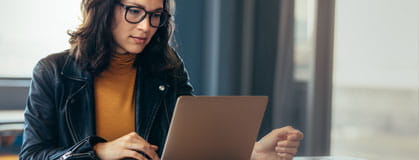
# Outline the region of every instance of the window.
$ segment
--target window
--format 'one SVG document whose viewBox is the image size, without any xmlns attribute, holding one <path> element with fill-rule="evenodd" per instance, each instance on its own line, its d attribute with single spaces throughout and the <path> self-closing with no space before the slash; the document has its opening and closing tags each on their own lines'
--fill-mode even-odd
<svg viewBox="0 0 419 160">
<path fill-rule="evenodd" d="M 408 160 L 419 159 L 419 53 L 419 1 L 411 0 L 405 1 L 383 0 L 336 0 L 335 44 L 333 99 L 333 117 L 331 153 L 335 155 L 344 155 L 364 158 L 385 160 L 402 159 Z"/>
<path fill-rule="evenodd" d="M 1 23 L 0 28 L 0 119 L 1 123 L 0 140 L 0 157 L 7 158 L 16 158 L 22 141 L 21 129 L 24 125 L 20 123 L 23 119 L 23 110 L 28 89 L 29 81 L 27 80 L 31 75 L 32 69 L 38 60 L 50 54 L 59 52 L 69 48 L 67 30 L 75 28 L 80 22 L 80 0 L 72 0 L 68 1 L 56 0 L 47 0 L 41 1 L 28 0 L 24 1 L 3 1 L 0 6 L 0 19 Z"/>
<path fill-rule="evenodd" d="M 30 77 L 33 68 L 37 61 L 49 54 L 59 52 L 69 48 L 68 40 L 69 36 L 65 33 L 70 29 L 74 29 L 80 22 L 80 0 L 71 1 L 51 0 L 40 1 L 30 0 L 28 1 L 3 1 L 0 9 L 0 19 L 1 23 L 0 28 L 0 77 Z"/>
</svg>

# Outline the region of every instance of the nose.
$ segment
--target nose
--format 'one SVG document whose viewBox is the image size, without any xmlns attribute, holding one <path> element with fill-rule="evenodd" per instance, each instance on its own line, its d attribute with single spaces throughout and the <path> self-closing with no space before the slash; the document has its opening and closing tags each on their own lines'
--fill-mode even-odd
<svg viewBox="0 0 419 160">
<path fill-rule="evenodd" d="M 145 32 L 148 32 L 151 28 L 151 26 L 149 22 L 150 22 L 150 16 L 147 14 L 145 18 L 139 23 L 137 25 L 137 29 L 142 30 Z"/>
</svg>

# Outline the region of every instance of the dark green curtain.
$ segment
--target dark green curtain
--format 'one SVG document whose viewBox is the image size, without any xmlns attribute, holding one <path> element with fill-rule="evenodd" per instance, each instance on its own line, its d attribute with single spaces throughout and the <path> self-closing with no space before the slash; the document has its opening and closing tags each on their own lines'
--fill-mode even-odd
<svg viewBox="0 0 419 160">
<path fill-rule="evenodd" d="M 278 48 L 280 41 L 279 37 L 280 19 L 285 16 L 280 16 L 281 1 L 273 0 L 258 1 L 254 0 L 215 0 L 197 1 L 177 0 L 177 8 L 176 19 L 177 29 L 176 34 L 179 50 L 187 66 L 197 95 L 266 95 L 270 97 L 270 102 L 266 111 L 264 120 L 260 130 L 260 136 L 264 135 L 274 128 L 291 125 L 302 130 L 304 126 L 300 124 L 302 116 L 300 115 L 304 102 L 296 105 L 293 98 L 295 93 L 301 93 L 289 88 L 298 88 L 300 84 L 292 82 L 292 50 L 288 50 L 292 45 L 292 15 L 292 9 L 287 12 L 288 18 L 283 22 L 290 21 L 286 29 L 290 29 L 284 40 L 290 42 L 283 51 Z M 305 95 L 296 95 L 300 98 Z M 274 103 L 281 106 L 273 106 Z"/>
<path fill-rule="evenodd" d="M 316 39 L 315 66 L 311 80 L 305 81 L 298 81 L 294 79 L 294 0 L 205 0 L 199 1 L 177 0 L 176 29 L 176 34 L 178 45 L 178 50 L 182 56 L 190 73 L 191 81 L 195 88 L 197 95 L 267 95 L 270 99 L 260 131 L 259 138 L 273 129 L 289 125 L 301 130 L 307 135 L 301 145 L 298 155 L 315 155 L 319 156 L 328 155 L 330 150 L 331 84 L 331 50 L 327 50 L 334 44 L 329 41 L 333 39 L 333 31 L 333 12 L 334 0 L 319 0 L 317 18 L 317 35 L 323 39 Z"/>
</svg>

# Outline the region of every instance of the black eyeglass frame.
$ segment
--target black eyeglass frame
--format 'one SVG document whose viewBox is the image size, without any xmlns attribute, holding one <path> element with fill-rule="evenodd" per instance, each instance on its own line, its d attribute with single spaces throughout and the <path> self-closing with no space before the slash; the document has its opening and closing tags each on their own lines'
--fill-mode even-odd
<svg viewBox="0 0 419 160">
<path fill-rule="evenodd" d="M 123 4 L 119 2 L 116 4 L 118 4 L 124 8 L 125 10 L 125 12 L 124 17 L 127 22 L 133 24 L 137 24 L 141 22 L 145 19 L 148 14 L 149 16 L 149 22 L 150 26 L 154 28 L 158 28 L 166 25 L 168 21 L 171 17 L 171 16 L 172 15 L 165 10 L 164 9 L 161 13 L 157 13 L 162 15 L 160 17 L 160 19 L 164 13 L 166 17 L 167 14 L 167 16 L 162 24 L 162 22 L 161 19 L 160 20 L 160 22 L 158 26 L 154 26 L 151 21 L 151 17 L 155 14 L 157 14 L 156 12 L 147 11 L 147 10 L 142 7 L 138 6 L 130 6 Z M 128 20 L 127 16 L 128 12 L 131 8 L 134 8 L 142 10 L 145 12 L 144 16 L 143 16 L 137 21 L 132 21 Z"/>
</svg>

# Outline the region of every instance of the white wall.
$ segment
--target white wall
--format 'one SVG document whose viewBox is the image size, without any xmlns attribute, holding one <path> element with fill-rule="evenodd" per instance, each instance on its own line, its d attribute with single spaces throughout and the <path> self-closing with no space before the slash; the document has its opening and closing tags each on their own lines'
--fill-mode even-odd
<svg viewBox="0 0 419 160">
<path fill-rule="evenodd" d="M 339 54 L 335 58 L 335 83 L 339 85 L 380 87 L 403 88 L 419 88 L 419 4 L 419 0 L 337 0 L 336 7 L 335 53 Z"/>
<path fill-rule="evenodd" d="M 80 15 L 80 4 L 81 0 L 26 0 L 24 1 L 2 1 L 0 8 L 0 77 L 30 77 L 32 69 L 38 60 L 49 54 L 61 51 L 69 48 L 67 30 L 75 28 L 81 21 L 79 19 Z"/>
<path fill-rule="evenodd" d="M 419 160 L 419 21 L 419 0 L 336 0 L 335 46 L 334 61 L 334 71 L 331 150 L 331 155 L 351 156 L 374 160 L 392 160 L 396 159 L 411 160 Z"/>
</svg>

